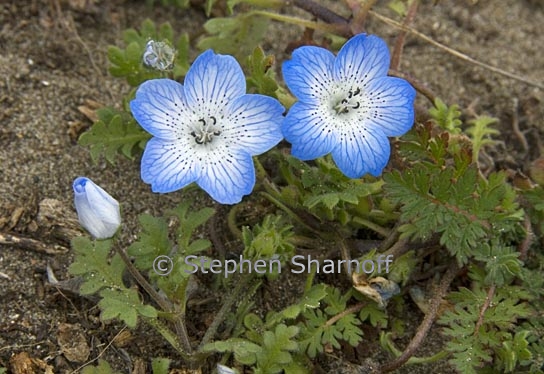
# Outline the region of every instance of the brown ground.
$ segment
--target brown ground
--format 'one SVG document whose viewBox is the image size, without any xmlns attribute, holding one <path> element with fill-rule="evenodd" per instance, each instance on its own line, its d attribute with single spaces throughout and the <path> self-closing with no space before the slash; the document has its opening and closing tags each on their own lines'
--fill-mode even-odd
<svg viewBox="0 0 544 374">
<path fill-rule="evenodd" d="M 134 236 L 136 214 L 147 212 L 158 215 L 183 197 L 181 192 L 160 196 L 151 194 L 149 187 L 140 181 L 138 161 L 120 160 L 114 168 L 102 161 L 97 165 L 92 164 L 87 150 L 77 145 L 75 135 L 91 122 L 77 109 L 91 100 L 107 105 L 118 105 L 129 87 L 108 75 L 105 52 L 109 44 L 120 44 L 122 29 L 138 26 L 147 16 L 159 23 L 169 20 L 178 32 L 188 31 L 195 39 L 205 18 L 201 11 L 145 6 L 144 1 L 63 1 L 59 10 L 54 7 L 55 1 L 39 0 L 21 0 L 0 2 L 0 160 L 0 233 L 32 238 L 48 243 L 47 248 L 54 249 L 53 244 L 65 246 L 38 216 L 39 203 L 47 198 L 60 200 L 71 211 L 73 178 L 80 175 L 88 176 L 114 195 L 122 204 L 124 217 L 123 236 L 127 241 Z M 55 367 L 55 372 L 70 372 L 80 366 L 67 360 L 66 349 L 61 350 L 66 334 L 76 342 L 76 334 L 62 323 L 80 326 L 79 336 L 91 347 L 89 360 L 101 355 L 124 373 L 139 360 L 148 363 L 153 356 L 168 356 L 174 359 L 174 367 L 183 367 L 177 356 L 155 335 L 144 329 L 133 331 L 130 343 L 106 346 L 123 327 L 118 323 L 102 325 L 98 319 L 98 310 L 91 301 L 72 295 L 65 295 L 47 285 L 46 264 L 50 265 L 59 279 L 65 279 L 72 254 L 47 254 L 11 245 L 0 244 L 0 366 L 8 367 L 11 356 L 24 352 Z M 414 37 L 408 37 L 401 69 L 425 83 L 447 102 L 459 104 L 468 118 L 473 112 L 498 117 L 503 144 L 489 151 L 491 166 L 517 168 L 526 171 L 527 163 L 543 153 L 540 140 L 544 131 L 544 95 L 542 90 L 487 71 L 460 60 Z M 414 27 L 438 41 L 480 60 L 540 83 L 544 83 L 544 8 L 539 1 L 519 0 L 444 1 L 420 7 Z M 284 26 L 272 28 L 264 47 L 282 52 L 289 42 Z M 392 44 L 397 31 L 370 17 L 367 32 L 379 34 Z M 407 368 L 402 372 L 452 372 L 443 361 L 436 366 Z M 270 295 L 292 298 L 287 287 L 277 287 L 272 283 L 266 289 Z M 436 352 L 440 345 L 440 336 L 434 333 L 427 340 L 425 351 Z M 512 130 L 515 120 L 526 135 L 529 148 L 525 150 L 521 141 Z M 413 321 L 407 327 L 412 330 L 420 322 L 422 315 L 414 304 L 407 302 L 412 308 Z M 379 351 L 378 346 L 367 346 L 358 353 L 364 357 Z M 213 205 L 208 199 L 196 193 L 203 205 Z M 198 326 L 189 324 L 194 334 L 199 334 Z M 298 33 L 299 29 L 289 27 L 290 33 Z M 382 13 L 392 16 L 390 11 L 381 8 Z M 418 103 L 429 106 L 422 98 Z M 67 223 L 71 216 L 64 215 Z"/>
</svg>

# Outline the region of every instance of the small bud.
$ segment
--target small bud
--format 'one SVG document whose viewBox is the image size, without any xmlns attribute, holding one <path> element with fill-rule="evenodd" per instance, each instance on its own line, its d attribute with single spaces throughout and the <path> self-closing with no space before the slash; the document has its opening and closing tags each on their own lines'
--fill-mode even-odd
<svg viewBox="0 0 544 374">
<path fill-rule="evenodd" d="M 119 203 L 104 190 L 89 179 L 84 177 L 79 177 L 74 180 L 73 186 L 75 207 L 77 211 L 80 224 L 94 237 L 98 239 L 104 239 L 111 238 L 116 232 L 120 225 L 121 221 Z"/>
<path fill-rule="evenodd" d="M 162 71 L 169 70 L 173 68 L 176 51 L 172 48 L 165 42 L 157 42 L 153 40 L 149 40 L 146 46 L 143 56 L 143 63 L 148 67 Z"/>
</svg>

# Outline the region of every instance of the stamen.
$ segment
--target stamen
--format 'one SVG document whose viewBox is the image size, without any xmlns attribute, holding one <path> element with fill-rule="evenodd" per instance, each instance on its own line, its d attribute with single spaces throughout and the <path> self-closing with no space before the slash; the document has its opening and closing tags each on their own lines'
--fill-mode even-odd
<svg viewBox="0 0 544 374">
<path fill-rule="evenodd" d="M 359 101 L 355 101 L 355 96 L 358 96 L 361 92 L 361 90 L 358 86 L 355 90 L 349 89 L 347 97 L 341 100 L 334 106 L 334 110 L 335 110 L 337 114 L 344 114 L 348 113 L 352 109 L 358 109 L 362 106 Z"/>
<path fill-rule="evenodd" d="M 199 124 L 195 127 L 197 128 L 189 133 L 194 138 L 196 143 L 200 145 L 205 144 L 212 142 L 214 136 L 219 136 L 221 133 L 221 131 L 212 127 L 217 124 L 217 119 L 211 115 L 209 118 L 211 121 L 206 122 L 206 119 L 202 118 L 198 120 Z"/>
</svg>

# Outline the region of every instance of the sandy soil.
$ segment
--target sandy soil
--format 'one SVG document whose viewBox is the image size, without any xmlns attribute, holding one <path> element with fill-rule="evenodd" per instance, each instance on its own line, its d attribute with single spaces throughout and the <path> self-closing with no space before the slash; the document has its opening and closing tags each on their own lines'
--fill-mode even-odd
<svg viewBox="0 0 544 374">
<path fill-rule="evenodd" d="M 55 1 L 39 0 L 0 2 L 0 199 L 0 233 L 37 240 L 22 246 L 0 244 L 0 367 L 7 367 L 14 354 L 24 352 L 53 366 L 56 372 L 72 372 L 82 364 L 68 361 L 59 344 L 66 324 L 79 326 L 81 337 L 90 347 L 89 361 L 100 355 L 126 374 L 138 361 L 148 364 L 153 356 L 169 356 L 174 360 L 173 367 L 183 367 L 181 361 L 159 337 L 143 328 L 131 332 L 126 341 L 105 347 L 123 329 L 120 323 L 102 324 L 98 319 L 98 311 L 92 301 L 61 292 L 47 284 L 46 267 L 48 263 L 59 279 L 65 279 L 72 257 L 70 253 L 44 253 L 39 250 L 59 251 L 69 245 L 61 239 L 68 233 L 54 228 L 39 212 L 43 199 L 56 199 L 64 206 L 63 225 L 68 226 L 73 218 L 71 185 L 74 178 L 83 175 L 90 177 L 121 201 L 124 216 L 123 239 L 129 241 L 135 234 L 135 217 L 142 212 L 158 214 L 187 196 L 181 192 L 160 196 L 151 194 L 149 187 L 140 181 L 138 161 L 121 160 L 113 167 L 102 160 L 94 166 L 87 150 L 77 145 L 77 136 L 92 123 L 77 107 L 90 105 L 88 99 L 107 105 L 118 105 L 129 87 L 108 75 L 105 53 L 109 44 L 121 44 L 121 30 L 137 26 L 148 16 L 158 23 L 169 20 L 178 32 L 188 31 L 195 40 L 206 18 L 199 9 L 187 10 L 146 6 L 143 1 L 65 1 L 56 9 Z M 542 90 L 488 71 L 461 60 L 413 36 L 408 36 L 401 69 L 424 83 L 448 103 L 459 103 L 467 119 L 474 114 L 487 114 L 498 118 L 502 144 L 488 152 L 492 168 L 508 167 L 525 171 L 529 162 L 543 153 L 541 139 L 544 132 L 544 95 Z M 444 1 L 435 5 L 427 4 L 420 7 L 414 27 L 425 34 L 478 60 L 544 84 L 544 7 L 538 1 L 516 0 L 492 1 Z M 284 55 L 289 33 L 301 33 L 300 29 L 273 26 L 264 47 Z M 367 31 L 382 36 L 392 45 L 398 31 L 370 16 Z M 368 357 L 384 361 L 388 359 L 377 354 L 378 346 L 367 345 L 351 354 L 350 359 L 363 360 Z M 446 363 L 442 362 L 433 367 L 406 368 L 401 372 L 452 372 Z M 429 337 L 425 350 L 434 353 L 440 348 L 440 337 L 436 331 Z M 290 299 L 289 288 L 269 284 L 267 288 L 270 294 Z M 416 306 L 408 302 L 413 308 L 408 327 L 415 328 L 423 317 Z M 527 138 L 527 150 L 513 129 L 516 123 Z M 201 193 L 188 196 L 212 207 L 212 202 Z M 196 323 L 189 325 L 195 335 L 201 334 Z M 204 315 L 212 317 L 215 306 L 210 305 Z M 417 104 L 428 107 L 428 102 L 420 97 Z M 393 17 L 391 12 L 382 6 L 379 11 Z"/>
</svg>

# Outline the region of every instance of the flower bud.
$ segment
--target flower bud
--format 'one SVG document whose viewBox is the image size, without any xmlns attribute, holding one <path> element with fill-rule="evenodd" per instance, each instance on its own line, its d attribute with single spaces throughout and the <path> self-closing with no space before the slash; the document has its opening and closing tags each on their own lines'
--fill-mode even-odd
<svg viewBox="0 0 544 374">
<path fill-rule="evenodd" d="M 95 239 L 104 239 L 111 238 L 116 232 L 120 225 L 121 221 L 119 203 L 104 190 L 89 179 L 84 177 L 79 177 L 74 180 L 73 186 L 74 194 L 74 201 L 80 223 Z"/>
<path fill-rule="evenodd" d="M 162 71 L 172 70 L 173 69 L 176 52 L 172 47 L 170 47 L 166 41 L 161 42 L 157 42 L 153 40 L 149 40 L 146 46 L 142 59 L 145 66 Z"/>
</svg>

